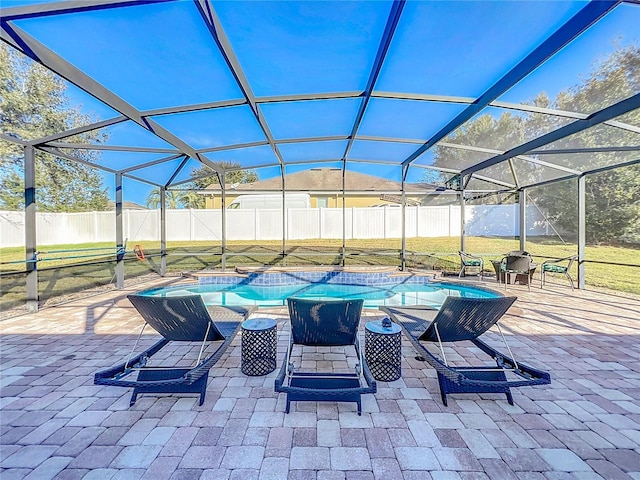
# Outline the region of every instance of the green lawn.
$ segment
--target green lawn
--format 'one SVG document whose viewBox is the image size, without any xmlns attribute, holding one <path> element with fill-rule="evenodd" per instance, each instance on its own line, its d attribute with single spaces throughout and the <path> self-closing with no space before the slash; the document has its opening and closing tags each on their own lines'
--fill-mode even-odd
<svg viewBox="0 0 640 480">
<path fill-rule="evenodd" d="M 43 300 L 115 282 L 115 245 L 107 243 L 40 247 L 38 270 L 40 295 Z M 608 246 L 587 246 L 586 251 L 586 286 L 608 289 L 640 295 L 640 249 Z M 459 270 L 459 239 L 451 237 L 434 238 L 411 238 L 406 240 L 407 267 L 443 270 L 453 273 Z M 169 274 L 207 269 L 221 268 L 221 243 L 204 242 L 168 242 L 167 270 Z M 286 265 L 340 265 L 342 260 L 342 240 L 289 240 L 286 245 Z M 346 241 L 346 265 L 400 265 L 401 239 L 386 239 Z M 234 241 L 227 244 L 227 268 L 242 265 L 282 265 L 282 241 Z M 25 290 L 24 269 L 24 248 L 0 248 L 0 272 L 4 273 L 0 290 L 3 296 L 0 307 L 24 303 Z M 516 239 L 471 237 L 466 239 L 466 251 L 485 257 L 485 271 L 494 273 L 490 261 L 500 259 L 507 251 L 520 249 Z M 125 260 L 125 277 L 132 278 L 159 271 L 159 242 L 141 242 L 146 256 L 146 260 L 137 260 L 132 251 L 134 245 L 128 245 Z M 577 253 L 577 246 L 550 242 L 542 239 L 529 238 L 526 246 L 537 261 L 568 256 Z M 572 277 L 577 279 L 577 264 L 573 265 Z M 568 282 L 561 276 L 555 276 L 553 281 Z M 615 263 L 635 266 L 614 265 Z"/>
</svg>

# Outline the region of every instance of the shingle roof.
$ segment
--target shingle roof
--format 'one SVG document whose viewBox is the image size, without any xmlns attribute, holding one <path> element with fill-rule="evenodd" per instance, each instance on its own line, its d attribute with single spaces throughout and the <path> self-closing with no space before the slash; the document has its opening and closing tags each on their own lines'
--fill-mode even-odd
<svg viewBox="0 0 640 480">
<path fill-rule="evenodd" d="M 287 191 L 341 191 L 343 187 L 342 170 L 337 168 L 314 168 L 307 170 L 285 175 L 285 187 Z M 349 191 L 401 191 L 401 182 L 390 180 L 380 177 L 347 170 L 345 174 L 345 188 Z M 248 190 L 254 191 L 269 190 L 282 190 L 282 177 L 274 177 L 266 180 L 232 186 L 227 186 L 227 191 Z M 433 185 L 423 184 L 411 184 L 411 188 L 423 190 L 433 189 Z M 219 186 L 214 184 L 210 186 L 207 190 L 219 190 Z"/>
</svg>

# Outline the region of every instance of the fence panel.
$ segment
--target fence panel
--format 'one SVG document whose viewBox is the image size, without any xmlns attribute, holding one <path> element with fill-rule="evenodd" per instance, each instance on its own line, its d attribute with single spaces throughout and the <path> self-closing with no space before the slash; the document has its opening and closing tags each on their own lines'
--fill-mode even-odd
<svg viewBox="0 0 640 480">
<path fill-rule="evenodd" d="M 37 212 L 37 241 L 39 245 L 74 244 L 97 242 L 113 242 L 115 238 L 115 212 L 57 213 Z M 402 208 L 346 208 L 344 222 L 346 239 L 397 238 L 402 237 Z M 226 211 L 227 225 L 226 235 L 228 240 L 280 240 L 282 236 L 282 214 L 280 209 L 237 209 Z M 343 234 L 342 208 L 311 208 L 307 209 L 289 209 L 287 215 L 287 239 L 341 239 Z M 458 237 L 460 233 L 460 205 L 411 207 L 405 209 L 406 237 Z M 183 210 L 167 210 L 167 239 L 171 241 L 222 240 L 221 210 Z M 472 205 L 466 207 L 466 231 L 468 236 L 490 236 L 513 237 L 519 235 L 519 205 Z M 160 210 L 123 210 L 123 232 L 129 242 L 160 240 Z M 24 212 L 0 212 L 0 242 L 3 247 L 24 246 Z M 547 224 L 542 214 L 531 205 L 527 210 L 527 235 L 547 235 Z"/>
<path fill-rule="evenodd" d="M 221 210 L 190 210 L 192 220 L 191 223 L 191 240 L 203 240 L 201 241 L 211 240 L 222 241 L 222 230 L 221 226 L 222 214 Z"/>
<path fill-rule="evenodd" d="M 321 209 L 294 209 L 288 209 L 287 220 L 287 239 L 314 239 L 321 238 Z"/>
<path fill-rule="evenodd" d="M 0 245 L 3 247 L 12 247 L 23 246 L 25 243 L 25 221 L 23 212 L 5 211 L 0 212 Z"/>
<path fill-rule="evenodd" d="M 353 218 L 353 239 L 385 238 L 385 208 L 357 208 L 352 212 Z"/>
</svg>

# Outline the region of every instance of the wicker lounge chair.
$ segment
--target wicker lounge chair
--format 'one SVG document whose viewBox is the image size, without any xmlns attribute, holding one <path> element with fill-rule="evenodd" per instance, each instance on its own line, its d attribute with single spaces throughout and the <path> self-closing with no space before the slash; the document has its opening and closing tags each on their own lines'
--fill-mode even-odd
<svg viewBox="0 0 640 480">
<path fill-rule="evenodd" d="M 469 268 L 473 268 L 478 269 L 478 273 L 481 280 L 482 280 L 483 276 L 484 263 L 482 257 L 474 255 L 462 251 L 458 251 L 461 262 L 461 269 L 459 273 L 459 278 L 465 276 L 466 276 L 466 270 Z"/>
<path fill-rule="evenodd" d="M 498 321 L 515 301 L 517 297 L 477 298 L 447 297 L 439 311 L 428 306 L 404 307 L 380 307 L 386 312 L 400 325 L 416 350 L 424 355 L 424 359 L 436 370 L 443 404 L 447 405 L 446 395 L 452 393 L 505 393 L 509 403 L 514 404 L 510 388 L 515 387 L 550 384 L 550 377 L 548 373 L 535 369 L 514 360 L 505 338 L 500 331 L 509 355 L 505 355 L 477 338 L 496 324 L 499 329 Z M 445 342 L 469 341 L 496 361 L 496 365 L 480 366 L 453 366 L 448 363 L 443 346 Z M 422 342 L 433 342 L 439 344 L 440 356 L 432 354 Z"/>
<path fill-rule="evenodd" d="M 546 280 L 546 273 L 557 273 L 562 274 L 569 280 L 572 290 L 575 289 L 573 280 L 570 274 L 571 267 L 578 257 L 576 254 L 568 257 L 559 259 L 549 260 L 545 260 L 541 265 L 541 289 L 544 285 Z"/>
<path fill-rule="evenodd" d="M 358 328 L 362 310 L 363 300 L 331 301 L 323 301 L 289 298 L 288 303 L 291 325 L 290 341 L 281 369 L 275 381 L 275 391 L 287 393 L 286 413 L 290 413 L 290 401 L 323 401 L 356 402 L 359 416 L 361 412 L 361 394 L 376 393 L 377 386 L 362 354 L 358 339 Z M 354 373 L 312 372 L 297 371 L 292 360 L 292 352 L 295 345 L 318 347 L 353 346 L 358 357 Z"/>
<path fill-rule="evenodd" d="M 233 339 L 243 320 L 247 318 L 253 308 L 212 306 L 207 308 L 200 295 L 193 295 L 169 297 L 155 297 L 129 294 L 128 298 L 146 322 L 127 360 L 123 363 L 95 374 L 94 383 L 100 385 L 107 385 L 134 388 L 129 405 L 134 405 L 138 394 L 147 393 L 200 393 L 200 406 L 204 402 L 209 370 L 221 357 Z M 194 366 L 190 368 L 177 368 L 173 366 L 150 366 L 150 358 L 172 341 L 201 343 L 199 354 Z M 132 357 L 138 342 L 148 324 L 164 337 L 142 353 Z M 208 342 L 220 342 L 215 351 L 202 360 L 203 353 Z"/>
</svg>

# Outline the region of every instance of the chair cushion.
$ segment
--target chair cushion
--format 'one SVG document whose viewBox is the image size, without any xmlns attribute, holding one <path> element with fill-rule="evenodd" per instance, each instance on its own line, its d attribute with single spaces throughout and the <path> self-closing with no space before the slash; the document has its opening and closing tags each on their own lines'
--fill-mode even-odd
<svg viewBox="0 0 640 480">
<path fill-rule="evenodd" d="M 558 265 L 551 264 L 547 264 L 543 265 L 544 272 L 561 273 L 566 273 L 567 271 L 567 267 Z"/>
<path fill-rule="evenodd" d="M 481 264 L 482 263 L 478 260 L 465 260 L 464 263 L 467 266 L 480 266 Z"/>
</svg>

